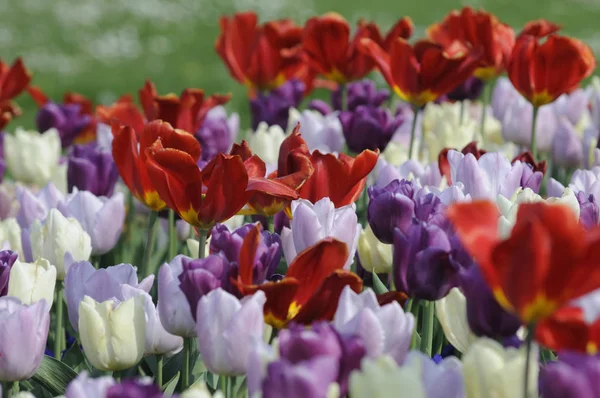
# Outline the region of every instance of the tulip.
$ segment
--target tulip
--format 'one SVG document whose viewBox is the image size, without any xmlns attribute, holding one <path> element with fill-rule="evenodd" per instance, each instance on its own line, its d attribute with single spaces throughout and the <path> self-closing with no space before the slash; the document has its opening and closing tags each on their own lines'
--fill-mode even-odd
<svg viewBox="0 0 600 398">
<path fill-rule="evenodd" d="M 4 155 L 8 171 L 14 179 L 27 184 L 33 184 L 41 187 L 45 185 L 53 179 L 58 173 L 61 150 L 60 138 L 57 130 L 53 129 L 41 134 L 35 131 L 28 131 L 18 128 L 14 135 L 6 135 L 4 138 Z"/>
<path fill-rule="evenodd" d="M 333 237 L 345 243 L 348 248 L 348 255 L 344 268 L 349 270 L 353 261 L 361 228 L 358 223 L 354 205 L 335 208 L 330 198 L 323 198 L 313 204 L 305 200 L 296 201 L 292 203 L 292 213 L 291 228 L 284 228 L 281 234 L 284 252 L 287 263 L 291 264 L 298 254 L 322 239 L 328 237 Z"/>
<path fill-rule="evenodd" d="M 493 116 L 500 121 L 503 121 L 508 108 L 512 104 L 519 98 L 522 98 L 518 92 L 507 77 L 500 76 L 495 82 L 491 97 L 491 104 Z"/>
<path fill-rule="evenodd" d="M 201 160 L 206 161 L 210 161 L 219 153 L 226 153 L 230 151 L 232 146 L 235 141 L 238 134 L 239 126 L 239 115 L 235 113 L 228 117 L 224 107 L 218 106 L 209 110 L 201 126 L 194 134 L 196 138 L 200 143 L 202 149 Z"/>
<path fill-rule="evenodd" d="M 347 106 L 346 110 L 353 112 L 360 106 L 379 107 L 389 100 L 390 96 L 389 90 L 385 89 L 377 89 L 375 82 L 369 79 L 365 79 L 363 80 L 353 82 L 346 85 L 346 100 Z M 342 90 L 340 88 L 332 93 L 331 102 L 335 110 L 342 111 Z M 376 28 L 378 26 L 372 25 Z"/>
<path fill-rule="evenodd" d="M 445 96 L 451 101 L 463 101 L 468 100 L 473 101 L 478 99 L 481 95 L 485 86 L 485 81 L 473 76 L 472 76 Z"/>
<path fill-rule="evenodd" d="M 440 168 L 436 162 L 422 166 L 419 162 L 412 160 L 406 160 L 398 166 L 393 166 L 381 157 L 376 168 L 377 174 L 377 180 L 375 186 L 380 187 L 384 187 L 395 180 L 401 180 L 414 181 L 417 185 L 439 187 L 442 185 L 442 176 L 440 172 Z"/>
<path fill-rule="evenodd" d="M 472 332 L 469 326 L 467 318 L 467 301 L 464 294 L 457 288 L 452 288 L 445 297 L 435 302 L 435 312 L 438 320 L 449 343 L 456 349 L 462 353 L 464 353 L 472 342 L 476 340 L 476 336 Z"/>
<path fill-rule="evenodd" d="M 487 394 L 493 396 L 501 398 L 523 397 L 524 369 L 527 355 L 524 348 L 518 349 L 511 348 L 505 349 L 499 342 L 486 338 L 481 338 L 472 344 L 463 357 L 463 369 L 466 398 L 479 398 Z M 530 354 L 527 396 L 537 396 L 537 382 L 539 369 L 538 360 L 538 349 L 535 345 Z"/>
<path fill-rule="evenodd" d="M 121 264 L 97 270 L 88 262 L 83 261 L 74 263 L 70 266 L 65 279 L 65 299 L 67 303 L 69 319 L 74 330 L 78 332 L 79 316 L 79 304 L 86 295 L 99 302 L 102 302 L 113 298 L 119 301 L 124 301 L 123 290 L 123 286 L 126 285 L 134 287 L 145 292 L 149 292 L 154 282 L 154 275 L 150 275 L 138 284 L 137 269 L 129 264 Z"/>
<path fill-rule="evenodd" d="M 502 135 L 505 140 L 524 146 L 531 147 L 531 129 L 533 113 L 533 106 L 526 101 L 523 97 L 517 94 L 517 97 L 508 104 L 504 118 L 500 119 L 502 124 Z M 543 106 L 538 109 L 538 114 L 535 132 L 536 136 L 536 148 L 541 152 L 549 152 L 552 148 L 552 144 L 558 124 L 557 118 L 553 109 L 551 106 Z"/>
<path fill-rule="evenodd" d="M 369 272 L 382 273 L 391 273 L 393 260 L 392 245 L 380 242 L 374 234 L 370 225 L 367 225 L 365 229 L 360 234 L 357 246 L 358 253 L 362 267 Z"/>
<path fill-rule="evenodd" d="M 377 149 L 383 151 L 388 144 L 394 134 L 404 121 L 403 117 L 398 115 L 394 116 L 386 109 L 364 106 L 358 106 L 355 111 L 342 111 L 339 116 L 348 148 L 353 152 L 358 153 L 366 149 L 374 150 Z"/>
<path fill-rule="evenodd" d="M 574 397 L 587 398 L 591 398 L 597 396 L 600 391 L 598 387 L 597 380 L 599 361 L 598 357 L 572 353 L 568 352 L 561 352 L 559 361 L 549 363 L 541 370 L 540 377 L 540 392 L 544 398 Z"/>
<path fill-rule="evenodd" d="M 570 93 L 562 95 L 556 99 L 552 106 L 559 118 L 565 117 L 575 128 L 577 132 L 581 132 L 587 128 L 590 122 L 591 115 L 588 109 L 588 105 L 591 101 L 589 93 L 587 93 L 582 89 L 577 89 Z"/>
<path fill-rule="evenodd" d="M 241 375 L 245 373 L 252 342 L 256 339 L 262 339 L 264 328 L 263 307 L 266 300 L 264 292 L 258 292 L 241 302 L 234 296 L 219 288 L 202 297 L 198 303 L 197 314 L 197 330 L 199 350 L 205 364 L 211 372 L 221 375 Z"/>
<path fill-rule="evenodd" d="M 4 220 L 0 221 L 0 245 L 5 249 L 9 249 L 13 251 L 23 258 L 24 254 L 21 237 L 22 233 L 21 229 L 18 224 L 14 218 L 9 218 Z"/>
<path fill-rule="evenodd" d="M 251 126 L 253 130 L 257 129 L 262 121 L 269 126 L 277 125 L 283 129 L 287 128 L 288 124 L 290 109 L 299 107 L 304 95 L 305 87 L 304 83 L 294 79 L 286 82 L 266 95 L 261 93 L 255 99 L 250 99 L 251 121 Z"/>
<path fill-rule="evenodd" d="M 2 361 L 0 361 L 0 381 L 15 381 L 26 380 L 35 374 L 39 368 L 42 361 L 47 340 L 50 322 L 49 306 L 43 299 L 29 306 L 21 304 L 19 299 L 11 297 L 0 297 L 0 340 L 2 344 Z"/>
<path fill-rule="evenodd" d="M 21 228 L 29 228 L 36 219 L 41 220 L 46 218 L 50 209 L 54 208 L 64 201 L 64 196 L 53 183 L 49 183 L 37 193 L 34 193 L 28 189 L 19 187 L 17 189 L 17 198 L 19 205 L 19 210 L 16 217 Z"/>
<path fill-rule="evenodd" d="M 354 293 L 350 287 L 345 287 L 340 297 L 338 305 L 332 324 L 341 335 L 358 336 L 363 339 L 367 355 L 372 358 L 376 358 L 384 354 L 389 355 L 399 364 L 403 362 L 409 348 L 415 325 L 413 314 L 405 314 L 401 306 L 395 301 L 382 306 L 378 304 L 377 298 L 372 290 L 368 289 L 359 294 Z"/>
<path fill-rule="evenodd" d="M 218 390 L 212 395 L 206 384 L 202 382 L 196 382 L 191 386 L 180 394 L 180 398 L 225 398 L 224 392 Z"/>
<path fill-rule="evenodd" d="M 91 240 L 90 236 L 76 219 L 64 217 L 57 209 L 51 209 L 43 223 L 36 219 L 31 228 L 31 240 L 32 254 L 35 259 L 41 257 L 46 259 L 57 268 L 57 280 L 64 280 L 69 265 L 65 260 L 65 254 L 69 253 L 74 261 L 85 261 L 89 259 L 92 251 Z"/>
<path fill-rule="evenodd" d="M 98 146 L 93 143 L 88 145 L 74 145 L 69 153 L 68 162 L 67 180 L 68 186 L 68 192 L 72 192 L 75 187 L 82 191 L 88 191 L 97 196 L 112 196 L 119 174 L 111 154 L 100 150 Z"/>
<path fill-rule="evenodd" d="M 323 153 L 342 152 L 345 142 L 343 126 L 337 114 L 322 115 L 318 112 L 310 110 L 305 110 L 300 112 L 292 107 L 289 112 L 288 130 L 292 130 L 300 123 L 301 129 L 302 137 L 310 151 L 317 150 Z"/>
<path fill-rule="evenodd" d="M 318 357 L 298 364 L 293 364 L 283 360 L 276 361 L 267 365 L 266 376 L 262 384 L 262 396 L 266 397 L 278 397 L 283 396 L 291 398 L 312 397 L 338 397 L 340 393 L 336 380 L 339 364 L 337 358 L 323 357 Z"/>
<path fill-rule="evenodd" d="M 127 380 L 109 387 L 106 392 L 106 398 L 163 398 L 164 396 L 159 386 L 152 383 L 151 379 L 147 378 L 145 381 L 144 379 L 138 380 Z"/>
<path fill-rule="evenodd" d="M 0 253 L 0 296 L 6 296 L 7 294 L 9 283 L 9 278 L 11 269 L 18 257 L 18 253 L 14 252 L 10 250 L 2 250 Z"/>
<path fill-rule="evenodd" d="M 17 58 L 10 67 L 5 63 L 0 60 L 0 105 L 3 111 L 3 115 L 0 119 L 0 130 L 3 129 L 12 118 L 21 114 L 21 111 L 17 105 L 10 100 L 19 95 L 22 91 L 26 89 L 31 79 L 31 74 L 24 65 L 21 58 Z"/>
<path fill-rule="evenodd" d="M 279 149 L 286 137 L 286 136 L 282 128 L 277 125 L 269 126 L 265 123 L 259 123 L 254 133 L 247 136 L 248 144 L 253 153 L 260 157 L 267 164 L 267 174 L 277 169 L 277 165 L 279 154 Z"/>
<path fill-rule="evenodd" d="M 29 305 L 43 299 L 51 308 L 54 298 L 54 290 L 56 282 L 57 269 L 45 259 L 39 258 L 33 263 L 24 263 L 19 261 L 15 261 L 10 271 L 10 278 L 8 284 L 8 291 L 7 295 L 20 299 L 23 304 Z"/>
<path fill-rule="evenodd" d="M 92 255 L 101 255 L 107 253 L 115 247 L 120 237 L 125 219 L 125 203 L 123 194 L 119 192 L 115 194 L 110 198 L 96 196 L 92 193 L 87 191 L 78 191 L 76 188 L 66 199 L 65 204 L 58 207 L 65 216 L 72 217 L 80 223 L 82 227 L 91 237 Z"/>
<path fill-rule="evenodd" d="M 78 136 L 81 133 L 89 126 L 92 120 L 90 116 L 82 112 L 81 105 L 72 103 L 58 104 L 48 100 L 39 110 L 36 117 L 36 124 L 39 131 L 47 131 L 52 128 L 56 129 L 61 137 L 62 148 L 68 148 Z"/>
<path fill-rule="evenodd" d="M 415 188 L 415 183 L 404 180 L 396 180 L 391 182 L 386 186 L 381 188 L 374 186 L 368 188 L 369 202 L 367 216 L 370 227 L 377 238 L 382 242 L 388 244 L 393 243 L 393 235 L 395 227 L 406 231 L 412 224 L 415 213 L 414 209 L 415 205 L 413 199 Z"/>
<path fill-rule="evenodd" d="M 146 333 L 146 321 L 144 311 L 144 298 L 139 295 L 119 303 L 114 300 L 109 300 L 99 303 L 86 295 L 79 305 L 79 320 L 78 324 L 82 346 L 87 359 L 96 369 L 103 371 L 114 371 L 123 370 L 137 364 L 141 359 L 144 353 Z"/>
<path fill-rule="evenodd" d="M 555 162 L 555 164 L 561 167 L 575 167 L 580 166 L 583 160 L 583 151 L 582 142 L 574 130 L 574 126 L 565 118 L 563 117 L 558 120 L 558 127 L 555 134 L 552 149 L 552 157 Z"/>
<path fill-rule="evenodd" d="M 93 398 L 106 398 L 106 391 L 117 382 L 111 376 L 105 376 L 94 378 L 90 377 L 87 371 L 82 371 L 78 376 L 69 383 L 65 392 L 66 398 L 78 398 L 82 397 Z"/>
<path fill-rule="evenodd" d="M 600 209 L 593 195 L 586 196 L 584 192 L 578 192 L 576 196 L 580 206 L 580 215 L 579 222 L 585 227 L 589 229 L 597 225 L 600 221 Z"/>
</svg>

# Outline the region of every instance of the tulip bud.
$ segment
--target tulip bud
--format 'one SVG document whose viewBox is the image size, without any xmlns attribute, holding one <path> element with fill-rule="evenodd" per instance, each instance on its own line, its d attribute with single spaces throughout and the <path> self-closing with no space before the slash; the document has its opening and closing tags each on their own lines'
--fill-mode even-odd
<svg viewBox="0 0 600 398">
<path fill-rule="evenodd" d="M 0 363 L 0 381 L 18 381 L 28 379 L 36 373 L 44 356 L 50 323 L 49 305 L 43 300 L 39 301 L 29 306 L 21 304 L 19 299 L 12 297 L 0 297 L 0 341 L 2 356 Z"/>
<path fill-rule="evenodd" d="M 266 123 L 260 123 L 254 133 L 249 134 L 248 139 L 248 144 L 253 153 L 261 158 L 267 165 L 267 171 L 276 169 L 277 165 L 280 147 L 286 137 L 286 136 L 282 128 L 278 126 L 273 126 L 269 127 Z"/>
<path fill-rule="evenodd" d="M 105 398 L 107 390 L 117 382 L 111 376 L 106 376 L 95 378 L 90 378 L 87 371 L 82 371 L 76 378 L 71 381 L 67 387 L 65 394 L 66 398 L 80 398 L 84 397 L 89 398 Z"/>
<path fill-rule="evenodd" d="M 394 229 L 399 228 L 403 231 L 407 231 L 412 224 L 415 215 L 413 197 L 415 189 L 415 183 L 404 180 L 396 180 L 383 187 L 372 186 L 368 188 L 369 202 L 367 216 L 370 227 L 377 238 L 382 242 L 388 244 L 393 243 Z"/>
<path fill-rule="evenodd" d="M 444 334 L 452 346 L 462 353 L 464 353 L 472 342 L 476 340 L 476 337 L 471 330 L 467 318 L 467 304 L 466 299 L 462 292 L 457 288 L 453 288 L 445 297 L 435 302 L 435 309 L 436 315 L 442 327 Z"/>
<path fill-rule="evenodd" d="M 146 333 L 146 322 L 144 310 L 144 297 L 140 295 L 120 303 L 113 300 L 109 300 L 99 303 L 88 296 L 84 297 L 79 306 L 79 327 L 81 343 L 85 354 L 90 363 L 97 369 L 103 371 L 112 371 L 123 370 L 137 364 L 141 359 L 144 353 Z"/>
<path fill-rule="evenodd" d="M 360 235 L 357 248 L 362 267 L 369 272 L 384 273 L 388 273 L 392 270 L 393 258 L 392 245 L 383 243 L 376 238 L 369 224 Z"/>
<path fill-rule="evenodd" d="M 284 129 L 288 125 L 289 112 L 290 108 L 297 108 L 302 101 L 305 87 L 304 83 L 298 80 L 292 79 L 275 89 L 266 95 L 261 93 L 255 98 L 250 100 L 251 120 L 251 125 L 253 129 L 257 128 L 262 121 L 270 126 L 276 125 Z"/>
<path fill-rule="evenodd" d="M 369 79 L 365 79 L 353 82 L 346 85 L 345 90 L 347 91 L 346 96 L 347 110 L 354 111 L 358 106 L 365 105 L 375 107 L 381 106 L 385 101 L 389 100 L 390 94 L 389 90 L 385 88 L 378 90 L 374 81 Z M 331 94 L 331 102 L 335 110 L 342 110 L 342 88 L 339 88 Z"/>
<path fill-rule="evenodd" d="M 65 255 L 68 251 L 74 261 L 85 261 L 89 259 L 92 249 L 90 236 L 76 219 L 64 217 L 57 209 L 51 209 L 43 224 L 37 219 L 32 226 L 31 237 L 32 254 L 34 258 L 42 257 L 48 259 L 49 262 L 57 268 L 57 280 L 63 280 L 66 274 Z"/>
<path fill-rule="evenodd" d="M 97 196 L 112 196 L 116 182 L 119 176 L 117 169 L 110 152 L 102 152 L 96 144 L 89 145 L 75 145 L 69 154 L 67 176 L 68 192 L 72 192 L 75 187 L 82 191 L 88 191 Z"/>
<path fill-rule="evenodd" d="M 232 146 L 235 141 L 238 134 L 239 126 L 239 115 L 234 113 L 228 118 L 224 106 L 216 106 L 208 111 L 200 127 L 194 134 L 201 145 L 202 150 L 201 159 L 205 161 L 210 161 L 219 153 L 227 153 L 231 150 Z"/>
<path fill-rule="evenodd" d="M 19 298 L 23 304 L 29 305 L 42 299 L 46 300 L 49 306 L 52 307 L 57 272 L 55 267 L 46 260 L 39 257 L 34 263 L 24 263 L 17 260 L 12 267 L 8 287 L 8 295 Z"/>
<path fill-rule="evenodd" d="M 348 148 L 353 152 L 359 153 L 366 149 L 374 150 L 377 149 L 384 150 L 397 130 L 405 122 L 402 116 L 393 116 L 388 109 L 373 107 L 364 105 L 360 105 L 353 111 L 342 111 L 339 116 Z"/>
</svg>

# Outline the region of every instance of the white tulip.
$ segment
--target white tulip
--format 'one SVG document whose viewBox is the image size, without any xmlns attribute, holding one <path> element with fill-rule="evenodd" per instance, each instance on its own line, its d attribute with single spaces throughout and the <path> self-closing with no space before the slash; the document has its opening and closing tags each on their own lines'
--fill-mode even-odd
<svg viewBox="0 0 600 398">
<path fill-rule="evenodd" d="M 265 122 L 261 122 L 254 133 L 250 133 L 247 137 L 248 144 L 253 153 L 259 156 L 268 166 L 269 171 L 276 169 L 279 155 L 279 150 L 282 143 L 285 139 L 286 135 L 282 128 L 278 125 L 268 126 Z"/>
<path fill-rule="evenodd" d="M 21 235 L 22 231 L 16 219 L 14 218 L 7 218 L 7 219 L 0 221 L 0 247 L 3 247 L 5 249 L 9 249 L 17 253 L 22 260 L 24 257 L 24 252 L 22 246 L 22 240 Z"/>
<path fill-rule="evenodd" d="M 426 392 L 423 385 L 418 367 L 398 367 L 394 359 L 384 355 L 375 360 L 366 358 L 362 362 L 360 371 L 355 371 L 350 374 L 349 387 L 350 395 L 354 397 L 400 398 L 404 397 L 409 398 L 427 398 Z"/>
<path fill-rule="evenodd" d="M 436 315 L 442 327 L 444 334 L 450 343 L 458 350 L 463 354 L 472 342 L 478 338 L 472 332 L 469 327 L 467 318 L 466 299 L 462 292 L 457 288 L 452 288 L 447 296 L 435 302 L 435 309 Z"/>
<path fill-rule="evenodd" d="M 383 243 L 376 238 L 369 224 L 367 226 L 361 233 L 358 240 L 358 244 L 357 248 L 361 264 L 364 269 L 370 272 L 383 273 L 388 273 L 392 271 L 393 256 L 392 245 Z"/>
<path fill-rule="evenodd" d="M 49 263 L 46 259 L 39 258 L 33 263 L 25 263 L 17 260 L 13 265 L 10 272 L 7 295 L 19 298 L 23 304 L 30 305 L 44 298 L 51 308 L 53 302 L 57 271 L 55 267 Z"/>
</svg>

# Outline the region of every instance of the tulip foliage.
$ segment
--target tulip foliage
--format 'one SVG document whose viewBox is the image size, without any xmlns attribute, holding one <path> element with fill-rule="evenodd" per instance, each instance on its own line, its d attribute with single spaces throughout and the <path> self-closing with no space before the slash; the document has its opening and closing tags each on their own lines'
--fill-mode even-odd
<svg viewBox="0 0 600 398">
<path fill-rule="evenodd" d="M 361 18 L 354 27 L 339 13 L 311 16 L 302 25 L 289 19 L 262 21 L 251 11 L 220 17 L 214 48 L 229 76 L 246 88 L 251 115 L 248 127 L 231 106 L 229 94 L 210 94 L 197 87 L 162 96 L 148 79 L 134 96 L 124 92 L 115 102 L 101 105 L 71 90 L 60 101 L 47 96 L 19 57 L 11 66 L 0 60 L 0 178 L 0 396 L 133 397 L 404 397 L 417 398 L 544 397 L 598 397 L 600 316 L 600 83 L 579 87 L 595 71 L 596 59 L 586 43 L 561 34 L 561 26 L 545 20 L 530 21 L 517 31 L 487 11 L 463 7 L 427 28 L 425 38 L 415 38 L 411 18 L 401 17 L 387 31 Z M 12 125 L 22 112 L 14 99 L 26 91 L 38 106 L 34 132 Z"/>
</svg>

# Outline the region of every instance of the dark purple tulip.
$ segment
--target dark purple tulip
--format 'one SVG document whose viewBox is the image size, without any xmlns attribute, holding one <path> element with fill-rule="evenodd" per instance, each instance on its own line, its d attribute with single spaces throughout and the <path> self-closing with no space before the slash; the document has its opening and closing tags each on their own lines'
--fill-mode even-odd
<svg viewBox="0 0 600 398">
<path fill-rule="evenodd" d="M 218 254 L 213 254 L 203 259 L 188 260 L 187 258 L 182 259 L 183 271 L 179 276 L 180 287 L 187 299 L 194 320 L 196 320 L 196 310 L 199 299 L 211 291 L 221 287 L 229 291 L 231 290 L 228 278 L 229 274 L 230 264 L 223 254 Z"/>
<path fill-rule="evenodd" d="M 551 362 L 541 369 L 540 374 L 540 391 L 543 398 L 594 398 L 600 396 L 600 358 L 596 356 L 592 356 L 571 352 L 561 352 L 558 356 L 559 360 L 555 362 Z"/>
<path fill-rule="evenodd" d="M 273 221 L 274 227 L 274 231 L 275 233 L 280 235 L 284 227 L 290 228 L 290 222 L 289 218 L 285 213 L 284 211 L 281 211 L 276 214 L 275 215 Z"/>
<path fill-rule="evenodd" d="M 452 101 L 475 100 L 479 98 L 483 90 L 484 86 L 484 81 L 475 77 L 470 77 L 465 81 L 454 89 L 454 90 L 447 94 L 447 99 Z"/>
<path fill-rule="evenodd" d="M 385 149 L 394 134 L 404 121 L 403 115 L 393 116 L 389 110 L 366 105 L 358 105 L 354 111 L 342 111 L 339 116 L 348 147 L 352 152 L 359 153 L 366 149 L 373 150 L 378 149 L 382 151 Z"/>
<path fill-rule="evenodd" d="M 413 223 L 413 219 L 415 214 L 413 197 L 415 189 L 413 183 L 405 180 L 394 180 L 386 186 L 382 188 L 376 186 L 372 186 L 368 188 L 369 201 L 367 213 L 368 222 L 377 238 L 384 243 L 392 244 L 394 240 L 394 229 L 399 228 L 406 233 Z"/>
<path fill-rule="evenodd" d="M 344 396 L 348 393 L 350 373 L 355 370 L 360 369 L 362 360 L 366 355 L 366 349 L 365 344 L 362 338 L 357 336 L 340 336 L 340 344 L 342 348 L 342 357 L 340 361 L 340 365 L 338 379 L 338 383 L 340 387 L 340 396 Z"/>
<path fill-rule="evenodd" d="M 587 196 L 583 191 L 579 191 L 576 196 L 580 205 L 580 222 L 584 227 L 589 229 L 598 225 L 599 219 L 599 213 L 600 213 L 598 205 L 593 195 Z"/>
<path fill-rule="evenodd" d="M 283 359 L 270 363 L 267 367 L 267 374 L 265 378 L 262 382 L 262 398 L 326 398 L 328 389 L 331 383 L 336 382 L 339 371 L 339 359 L 333 357 L 321 356 L 303 362 L 298 364 L 293 364 L 288 361 Z"/>
<path fill-rule="evenodd" d="M 250 100 L 251 120 L 252 129 L 256 130 L 260 122 L 266 122 L 269 126 L 274 125 L 278 125 L 285 130 L 287 129 L 290 108 L 297 108 L 300 104 L 304 95 L 305 85 L 301 81 L 295 80 L 290 80 L 279 87 L 273 90 L 268 94 L 260 94 L 255 98 Z"/>
<path fill-rule="evenodd" d="M 503 338 L 501 342 L 503 346 L 504 347 L 506 348 L 510 347 L 519 349 L 523 343 L 523 342 L 516 334 L 514 335 L 509 337 Z"/>
<path fill-rule="evenodd" d="M 433 301 L 443 298 L 449 291 L 458 284 L 457 276 L 461 269 L 460 264 L 452 258 L 450 241 L 443 230 L 432 224 L 419 223 L 412 225 L 406 234 L 397 228 L 394 232 L 394 280 L 397 290 L 407 293 L 411 297 Z"/>
<path fill-rule="evenodd" d="M 272 234 L 268 231 L 262 229 L 261 234 L 261 239 L 256 252 L 253 275 L 253 280 L 255 284 L 260 284 L 271 277 L 274 273 L 281 259 L 282 253 L 282 245 L 280 237 L 276 234 Z M 212 230 L 211 234 L 210 253 L 222 253 L 233 266 L 232 273 L 237 272 L 237 264 L 239 260 L 239 255 L 244 238 L 251 229 L 255 227 L 255 224 L 247 224 L 232 232 L 224 225 L 218 224 Z"/>
<path fill-rule="evenodd" d="M 436 225 L 446 232 L 450 229 L 450 223 L 445 215 L 446 211 L 446 207 L 439 197 L 433 193 L 428 193 L 430 194 L 422 195 L 415 199 L 414 211 L 416 220 L 430 224 Z"/>
<path fill-rule="evenodd" d="M 342 357 L 342 349 L 338 335 L 334 328 L 330 324 L 323 322 L 313 323 L 313 328 L 308 329 L 303 325 L 292 325 L 287 329 L 281 330 L 278 336 L 280 356 L 285 359 L 294 364 L 320 356 L 328 356 L 338 358 Z"/>
<path fill-rule="evenodd" d="M 386 89 L 377 89 L 375 84 L 372 80 L 364 79 L 364 80 L 351 83 L 344 88 L 347 90 L 346 97 L 347 108 L 343 110 L 354 111 L 360 106 L 363 105 L 375 107 L 378 107 L 390 98 L 390 92 Z M 331 98 L 334 109 L 338 110 L 342 110 L 342 96 L 341 87 L 339 89 L 333 92 Z"/>
<path fill-rule="evenodd" d="M 542 180 L 544 175 L 541 171 L 534 171 L 531 165 L 527 164 L 528 163 L 523 163 L 522 173 L 520 185 L 523 188 L 528 188 L 532 189 L 536 193 L 538 193 L 540 189 Z"/>
<path fill-rule="evenodd" d="M 80 190 L 92 192 L 95 196 L 104 196 L 108 197 L 112 196 L 117 179 L 119 175 L 111 153 L 100 151 L 95 143 L 85 145 L 74 145 L 71 150 L 68 157 L 67 183 L 69 192 L 72 192 L 75 186 Z"/>
<path fill-rule="evenodd" d="M 514 336 L 521 324 L 518 318 L 504 310 L 498 303 L 483 278 L 480 270 L 478 266 L 474 266 L 460 275 L 460 284 L 466 298 L 467 308 L 467 319 L 471 330 L 478 336 L 486 336 L 494 338 L 505 338 Z"/>
<path fill-rule="evenodd" d="M 195 136 L 201 145 L 202 151 L 200 160 L 204 162 L 211 161 L 218 153 L 228 153 L 231 149 L 234 142 L 237 136 L 239 128 L 239 116 L 235 113 L 228 117 L 224 107 L 218 106 L 210 110 L 207 114 L 200 128 L 195 132 Z"/>
<path fill-rule="evenodd" d="M 333 111 L 330 105 L 326 102 L 322 100 L 317 99 L 310 101 L 306 108 L 319 112 L 323 115 L 327 115 Z"/>
<path fill-rule="evenodd" d="M 109 387 L 106 393 L 106 398 L 161 398 L 164 396 L 160 389 L 157 385 L 150 383 L 142 383 L 136 380 L 126 380 L 121 383 Z"/>
<path fill-rule="evenodd" d="M 51 102 L 47 102 L 43 107 L 39 109 L 36 119 L 37 129 L 42 133 L 51 128 L 55 128 L 58 130 L 63 148 L 69 147 L 80 132 L 89 124 L 91 120 L 89 115 L 80 114 L 80 104 L 58 104 Z"/>
<path fill-rule="evenodd" d="M 0 296 L 6 296 L 8 289 L 8 284 L 10 273 L 11 267 L 15 262 L 18 256 L 17 253 L 10 250 L 4 250 L 0 252 Z"/>
</svg>

